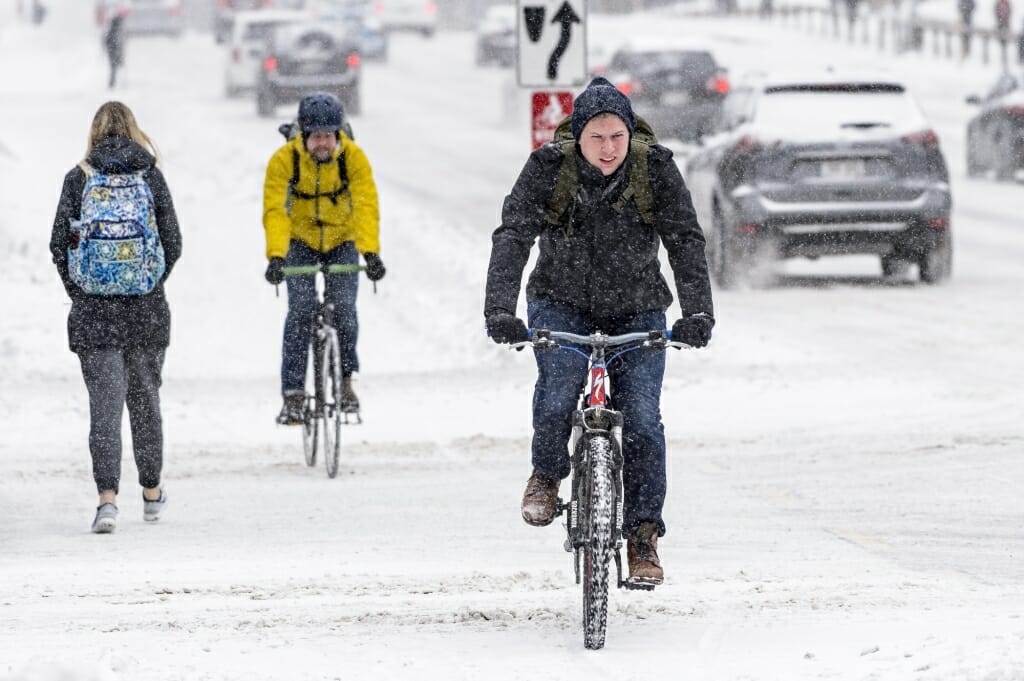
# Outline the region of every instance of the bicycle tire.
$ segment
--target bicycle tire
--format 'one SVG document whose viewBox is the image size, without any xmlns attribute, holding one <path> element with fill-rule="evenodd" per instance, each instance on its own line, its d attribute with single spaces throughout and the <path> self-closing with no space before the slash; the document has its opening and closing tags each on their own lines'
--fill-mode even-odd
<svg viewBox="0 0 1024 681">
<path fill-rule="evenodd" d="M 337 334 L 332 329 L 323 344 L 321 364 L 322 369 L 321 376 L 322 380 L 321 391 L 323 398 L 320 415 L 323 427 L 323 451 L 326 471 L 329 478 L 333 478 L 337 475 L 340 454 L 342 413 L 341 406 L 342 377 L 340 362 L 340 346 Z"/>
<path fill-rule="evenodd" d="M 587 445 L 587 456 L 589 467 L 586 495 L 586 510 L 582 517 L 586 523 L 583 550 L 583 622 L 584 644 L 587 649 L 599 649 L 604 646 L 606 634 L 610 564 L 614 552 L 613 539 L 613 527 L 614 489 L 612 475 L 612 444 L 610 438 L 604 435 L 596 435 L 589 438 Z"/>
<path fill-rule="evenodd" d="M 304 458 L 307 466 L 312 467 L 316 465 L 319 442 L 319 398 L 318 384 L 321 373 L 319 363 L 321 359 L 320 354 L 320 345 L 314 328 L 312 339 L 309 348 L 309 370 L 306 375 L 313 377 L 307 381 L 312 385 L 312 398 L 307 394 L 303 415 L 302 433 Z"/>
</svg>

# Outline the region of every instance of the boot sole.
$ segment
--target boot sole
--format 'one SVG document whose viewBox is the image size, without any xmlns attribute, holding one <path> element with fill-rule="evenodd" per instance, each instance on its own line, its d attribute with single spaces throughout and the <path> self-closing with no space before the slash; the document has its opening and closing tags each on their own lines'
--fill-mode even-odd
<svg viewBox="0 0 1024 681">
<path fill-rule="evenodd" d="M 534 519 L 530 517 L 525 513 L 522 513 L 522 517 L 525 522 L 529 525 L 537 527 L 542 527 L 550 525 L 554 521 L 554 516 L 546 519 Z"/>
<path fill-rule="evenodd" d="M 92 527 L 92 532 L 98 534 L 104 534 L 113 533 L 116 528 L 116 520 L 107 518 L 109 519 L 102 519 L 96 522 Z"/>
</svg>

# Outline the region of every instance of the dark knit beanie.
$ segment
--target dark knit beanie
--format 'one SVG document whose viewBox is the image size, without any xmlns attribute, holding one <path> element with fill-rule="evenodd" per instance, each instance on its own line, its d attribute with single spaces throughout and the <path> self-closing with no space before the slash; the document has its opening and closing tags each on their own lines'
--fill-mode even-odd
<svg viewBox="0 0 1024 681">
<path fill-rule="evenodd" d="M 571 122 L 572 136 L 578 141 L 587 122 L 595 116 L 599 114 L 608 112 L 617 115 L 625 124 L 632 136 L 635 126 L 635 118 L 629 98 L 604 77 L 595 77 L 584 91 L 575 99 Z"/>
</svg>

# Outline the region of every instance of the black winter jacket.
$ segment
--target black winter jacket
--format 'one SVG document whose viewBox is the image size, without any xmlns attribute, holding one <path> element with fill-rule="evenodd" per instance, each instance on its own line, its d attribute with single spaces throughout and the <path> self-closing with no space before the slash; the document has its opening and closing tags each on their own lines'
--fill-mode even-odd
<svg viewBox="0 0 1024 681">
<path fill-rule="evenodd" d="M 705 240 L 694 211 L 690 195 L 669 149 L 654 144 L 650 149 L 648 164 L 655 209 L 653 224 L 644 223 L 632 199 L 618 212 L 611 206 L 628 185 L 630 158 L 607 179 L 575 150 L 580 185 L 576 201 L 556 227 L 545 222 L 545 210 L 553 191 L 562 156 L 561 147 L 550 143 L 533 152 L 503 206 L 501 226 L 494 232 L 486 289 L 485 317 L 500 312 L 515 313 L 522 275 L 534 242 L 539 238 L 539 257 L 527 284 L 527 301 L 548 300 L 570 305 L 596 322 L 653 310 L 667 310 L 673 298 L 661 272 L 658 256 L 659 242 L 664 245 L 672 269 L 683 316 L 702 312 L 714 316 L 705 251 Z"/>
<path fill-rule="evenodd" d="M 79 218 L 86 179 L 85 173 L 78 165 L 66 174 L 52 230 L 50 249 L 59 274 L 72 303 L 68 321 L 69 343 L 72 351 L 106 348 L 123 349 L 133 347 L 164 348 L 169 345 L 170 327 L 170 313 L 163 286 L 181 252 L 181 236 L 171 196 L 162 172 L 156 167 L 154 157 L 134 141 L 117 137 L 105 139 L 96 144 L 86 161 L 95 170 L 108 174 L 143 171 L 154 197 L 157 226 L 164 251 L 166 267 L 164 275 L 152 292 L 139 296 L 99 296 L 86 294 L 70 279 L 68 269 L 68 242 L 71 221 Z"/>
</svg>

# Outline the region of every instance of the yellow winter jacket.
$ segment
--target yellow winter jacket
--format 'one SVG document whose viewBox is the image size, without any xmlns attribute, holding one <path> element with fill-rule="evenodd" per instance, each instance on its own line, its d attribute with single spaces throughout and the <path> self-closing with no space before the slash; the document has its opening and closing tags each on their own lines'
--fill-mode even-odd
<svg viewBox="0 0 1024 681">
<path fill-rule="evenodd" d="M 286 256 L 291 239 L 298 239 L 316 250 L 327 252 L 347 241 L 353 241 L 359 253 L 379 253 L 379 207 L 377 191 L 368 159 L 360 147 L 342 133 L 340 143 L 329 162 L 318 163 L 304 147 L 300 134 L 278 149 L 268 163 L 265 180 L 263 220 L 266 236 L 266 254 L 268 258 Z M 337 156 L 344 153 L 348 180 L 348 191 L 342 192 L 332 201 L 331 193 L 341 188 Z M 319 197 L 305 198 L 290 194 L 289 183 L 293 176 L 293 150 L 298 152 L 299 175 L 296 193 Z M 323 224 L 323 243 L 321 248 L 320 224 Z"/>
</svg>

